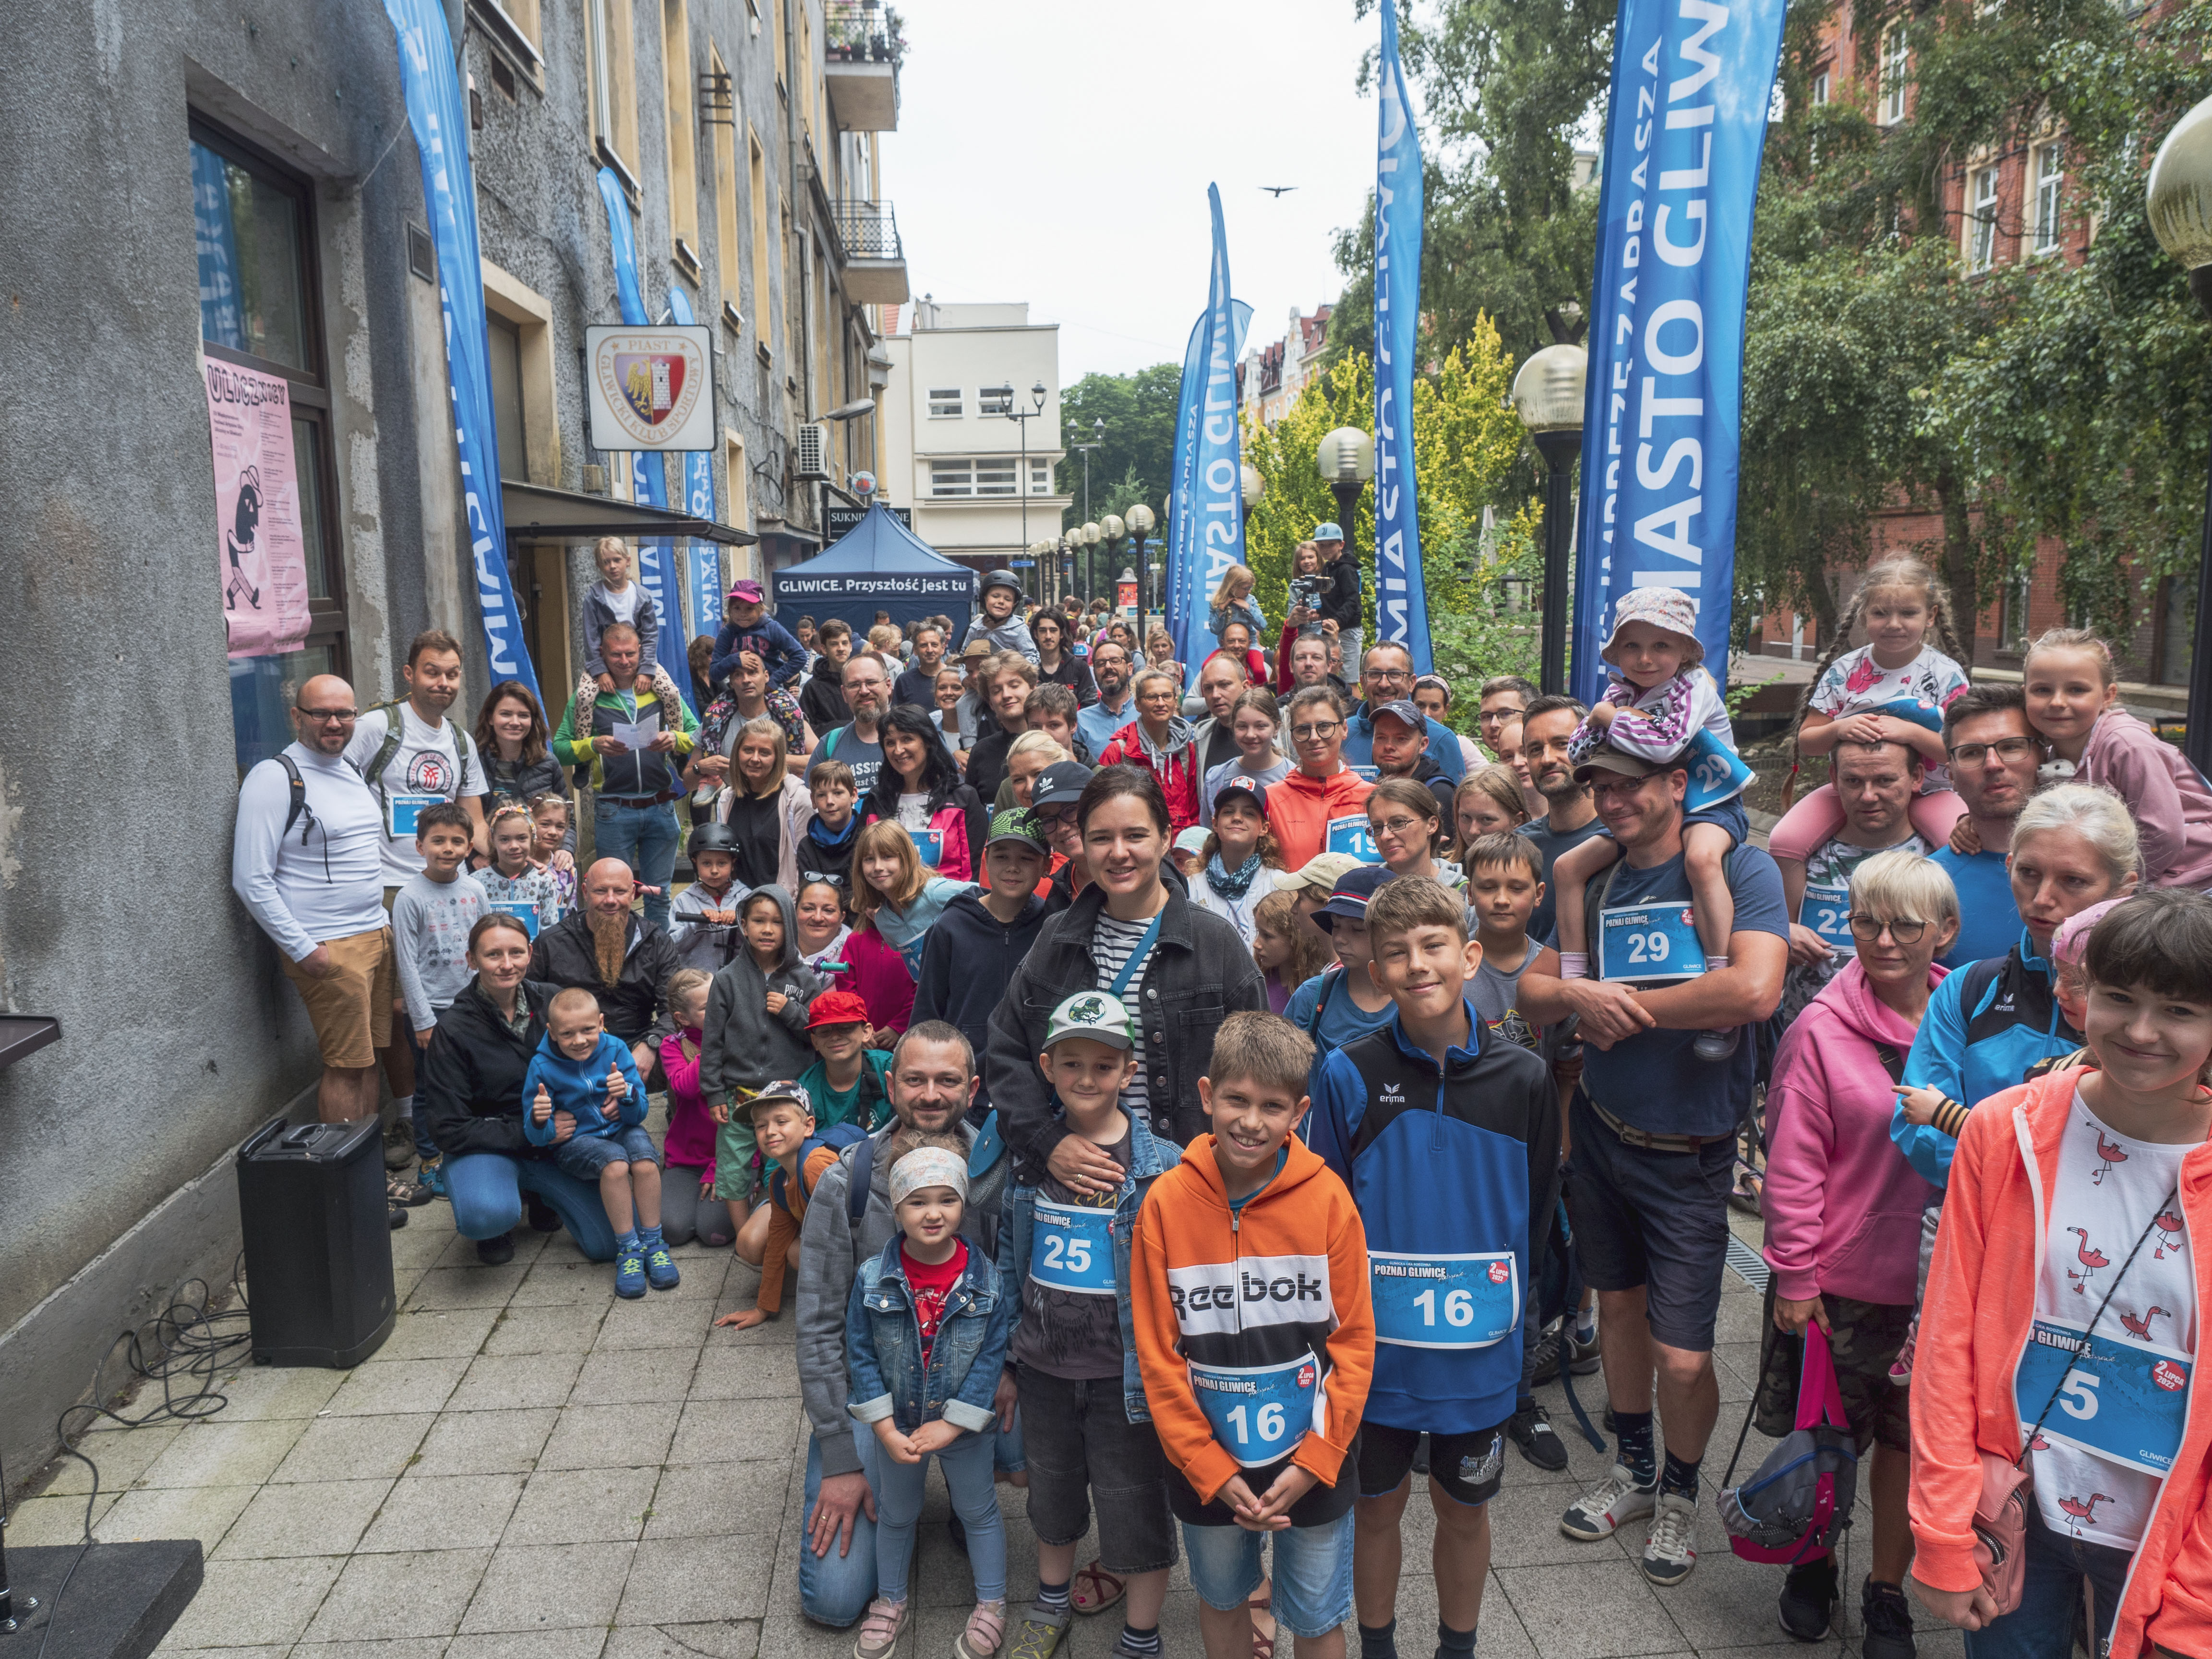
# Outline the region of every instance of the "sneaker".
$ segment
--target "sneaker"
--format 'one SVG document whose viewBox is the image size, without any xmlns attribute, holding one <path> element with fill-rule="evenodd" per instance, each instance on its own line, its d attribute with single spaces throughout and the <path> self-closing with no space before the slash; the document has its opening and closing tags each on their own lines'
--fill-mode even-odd
<svg viewBox="0 0 2212 1659">
<path fill-rule="evenodd" d="M 436 1197 L 450 1200 L 441 1159 L 425 1159 L 420 1164 L 419 1181 Z"/>
<path fill-rule="evenodd" d="M 906 1621 L 908 1609 L 906 1602 L 889 1602 L 879 1598 L 871 1601 L 854 1649 L 854 1659 L 886 1659 L 896 1649 Z"/>
<path fill-rule="evenodd" d="M 960 1637 L 956 1641 L 956 1659 L 994 1659 L 1004 1639 L 1006 1602 L 1002 1600 L 976 1602 Z"/>
<path fill-rule="evenodd" d="M 1863 1583 L 1862 1605 L 1863 1651 L 1865 1659 L 1916 1659 L 1917 1653 L 1911 1607 L 1899 1586 L 1875 1580 L 1869 1576 Z"/>
<path fill-rule="evenodd" d="M 500 1266 L 513 1261 L 514 1249 L 511 1235 L 507 1232 L 492 1237 L 478 1241 L 476 1246 L 476 1252 L 481 1263 L 487 1266 Z"/>
<path fill-rule="evenodd" d="M 1071 1625 L 1073 1615 L 1071 1607 L 1050 1609 L 1035 1603 L 1021 1615 L 1004 1659 L 1051 1659 Z"/>
<path fill-rule="evenodd" d="M 1695 1539 L 1696 1504 L 1692 1497 L 1679 1492 L 1663 1492 L 1658 1496 L 1656 1517 L 1642 1558 L 1642 1568 L 1649 1581 L 1663 1587 L 1676 1584 L 1686 1579 L 1696 1565 Z"/>
<path fill-rule="evenodd" d="M 647 1285 L 643 1252 L 633 1248 L 619 1251 L 617 1258 L 616 1288 L 617 1295 L 625 1299 L 639 1299 L 646 1295 Z"/>
<path fill-rule="evenodd" d="M 1657 1504 L 1656 1486 L 1639 1487 L 1627 1467 L 1616 1462 L 1606 1480 L 1569 1508 L 1559 1524 L 1564 1535 L 1583 1541 L 1594 1541 L 1613 1534 L 1621 1525 L 1653 1514 Z"/>
<path fill-rule="evenodd" d="M 1550 1472 L 1564 1471 L 1568 1466 L 1569 1457 L 1567 1448 L 1552 1428 L 1545 1407 L 1533 1401 L 1527 1410 L 1515 1413 L 1507 1428 L 1510 1436 L 1523 1456 L 1534 1466 Z"/>
<path fill-rule="evenodd" d="M 406 1207 L 414 1207 L 430 1203 L 434 1195 L 431 1188 L 424 1182 L 409 1180 L 404 1175 L 392 1176 L 387 1182 L 387 1200 L 393 1205 Z"/>
<path fill-rule="evenodd" d="M 1800 1563 L 1790 1568 L 1778 1602 L 1779 1620 L 1785 1633 L 1802 1643 L 1819 1643 L 1828 1639 L 1840 1610 L 1837 1565 L 1832 1555 L 1824 1555 L 1817 1559 Z"/>
<path fill-rule="evenodd" d="M 1916 1313 L 1897 1355 L 1888 1370 L 1888 1376 L 1893 1383 L 1899 1387 L 1909 1386 L 1911 1381 L 1920 1316 Z"/>
<path fill-rule="evenodd" d="M 1584 1342 L 1575 1332 L 1571 1322 L 1564 1328 L 1569 1370 L 1574 1376 L 1588 1376 L 1598 1373 L 1601 1368 L 1601 1336 L 1595 1326 L 1588 1341 Z"/>
<path fill-rule="evenodd" d="M 416 1152 L 411 1120 L 398 1117 L 386 1126 L 382 1133 L 383 1156 L 387 1170 L 396 1172 L 404 1171 L 416 1161 Z"/>
<path fill-rule="evenodd" d="M 664 1246 L 653 1249 L 646 1255 L 644 1269 L 648 1284 L 654 1291 L 667 1291 L 675 1288 L 680 1282 L 680 1273 L 673 1262 L 667 1249 Z"/>
<path fill-rule="evenodd" d="M 1561 1328 L 1546 1332 L 1533 1349 L 1534 1366 L 1530 1376 L 1531 1386 L 1539 1386 L 1553 1382 L 1558 1377 L 1565 1341 L 1565 1333 Z"/>
<path fill-rule="evenodd" d="M 1698 1060 L 1709 1062 L 1718 1062 L 1728 1059 L 1736 1052 L 1741 1040 L 1741 1027 L 1703 1030 L 1698 1034 L 1693 1044 L 1693 1052 Z"/>
</svg>

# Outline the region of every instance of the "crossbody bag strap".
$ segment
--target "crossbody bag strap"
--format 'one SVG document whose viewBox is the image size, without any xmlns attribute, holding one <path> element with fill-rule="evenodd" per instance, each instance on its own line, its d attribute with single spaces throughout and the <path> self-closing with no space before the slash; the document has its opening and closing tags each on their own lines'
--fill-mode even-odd
<svg viewBox="0 0 2212 1659">
<path fill-rule="evenodd" d="M 1165 908 L 1164 903 L 1161 910 L 1156 914 L 1109 988 L 1111 994 L 1118 1000 L 1124 995 L 1128 986 L 1135 981 L 1157 940 Z"/>
</svg>

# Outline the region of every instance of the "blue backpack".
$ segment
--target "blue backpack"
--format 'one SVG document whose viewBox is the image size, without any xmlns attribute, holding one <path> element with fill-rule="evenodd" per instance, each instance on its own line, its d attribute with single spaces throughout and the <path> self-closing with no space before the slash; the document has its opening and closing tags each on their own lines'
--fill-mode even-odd
<svg viewBox="0 0 2212 1659">
<path fill-rule="evenodd" d="M 799 1163 L 801 1172 L 813 1152 L 824 1146 L 841 1152 L 843 1148 L 867 1140 L 867 1133 L 853 1122 L 833 1125 L 816 1136 L 809 1137 L 802 1145 Z M 788 1211 L 789 1206 L 786 1200 L 787 1173 L 779 1162 L 770 1174 L 769 1186 L 770 1202 Z M 865 1182 L 857 1188 L 862 1195 L 863 1213 L 866 1190 Z"/>
</svg>

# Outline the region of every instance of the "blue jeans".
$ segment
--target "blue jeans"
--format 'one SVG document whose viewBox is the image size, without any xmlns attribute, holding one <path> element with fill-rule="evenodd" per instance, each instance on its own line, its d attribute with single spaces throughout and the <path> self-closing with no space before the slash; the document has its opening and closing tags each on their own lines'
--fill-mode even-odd
<svg viewBox="0 0 2212 1659">
<path fill-rule="evenodd" d="M 977 1601 L 1003 1601 L 1006 1590 L 1006 1541 L 1003 1523 L 994 1489 L 993 1437 L 970 1432 L 935 1455 L 956 1511 L 965 1527 L 967 1551 Z M 887 1601 L 907 1600 L 908 1565 L 913 1553 L 915 1531 L 923 1501 L 928 1457 L 909 1466 L 881 1453 L 879 1442 L 875 1486 L 878 1513 L 875 1540 L 876 1592 Z"/>
<path fill-rule="evenodd" d="M 522 1194 L 532 1193 L 552 1208 L 581 1254 L 593 1261 L 611 1261 L 615 1255 L 615 1239 L 597 1188 L 564 1175 L 549 1161 L 488 1152 L 454 1155 L 445 1161 L 445 1175 L 458 1232 L 479 1241 L 505 1236 L 522 1219 Z"/>
<path fill-rule="evenodd" d="M 1238 1526 L 1182 1525 L 1193 1586 L 1206 1606 L 1224 1611 L 1242 1607 L 1265 1577 L 1262 1557 L 1266 1540 L 1273 1539 L 1273 1610 L 1279 1622 L 1296 1638 L 1316 1638 L 1335 1632 L 1352 1613 L 1353 1514 L 1349 1509 L 1334 1522 L 1311 1528 L 1293 1527 L 1263 1534 Z"/>
<path fill-rule="evenodd" d="M 629 807 L 601 797 L 594 805 L 594 857 L 618 859 L 629 865 L 640 883 L 659 890 L 645 898 L 645 918 L 655 927 L 665 929 L 670 914 L 672 883 L 680 833 L 672 802 L 649 807 Z"/>
<path fill-rule="evenodd" d="M 1980 1631 L 1964 1634 L 1967 1659 L 2068 1659 L 2073 1649 L 2074 1620 L 2086 1576 L 2093 1588 L 2095 1624 L 2091 1650 L 2100 1653 L 2111 1634 L 2131 1558 L 2125 1551 L 2057 1534 L 2043 1522 L 2035 1503 L 2030 1502 L 2026 1531 L 2024 1577 L 2020 1606 Z"/>
</svg>

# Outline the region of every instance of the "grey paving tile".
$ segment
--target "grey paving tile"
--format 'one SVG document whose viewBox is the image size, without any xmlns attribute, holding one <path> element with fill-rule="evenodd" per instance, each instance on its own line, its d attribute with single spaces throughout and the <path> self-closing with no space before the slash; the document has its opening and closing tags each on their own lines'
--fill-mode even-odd
<svg viewBox="0 0 2212 1659">
<path fill-rule="evenodd" d="M 526 1632 L 463 1634 L 453 1638 L 446 1648 L 446 1659 L 598 1659 L 610 1636 L 604 1627 L 542 1630 Z"/>
<path fill-rule="evenodd" d="M 692 1346 L 608 1350 L 605 1346 L 607 1330 L 617 1322 L 612 1315 L 600 1333 L 601 1346 L 583 1361 L 569 1399 L 580 1406 L 617 1406 L 634 1402 L 679 1402 L 686 1399 L 699 1356 L 696 1337 Z"/>
<path fill-rule="evenodd" d="M 477 1267 L 483 1265 L 477 1253 L 477 1242 L 450 1230 L 444 1236 L 443 1247 L 428 1265 L 436 1267 Z M 514 1229 L 509 1237 L 515 1253 L 511 1264 L 528 1267 L 543 1250 L 547 1237 L 524 1224 Z"/>
<path fill-rule="evenodd" d="M 695 1401 L 685 1405 L 677 1432 L 678 1454 L 689 1462 L 746 1461 L 788 1455 L 793 1431 L 803 1417 L 796 1400 L 764 1401 Z"/>
<path fill-rule="evenodd" d="M 800 1394 L 795 1346 L 733 1346 L 721 1341 L 727 1333 L 716 1332 L 702 1354 L 691 1382 L 690 1397 L 695 1400 L 796 1398 Z"/>
<path fill-rule="evenodd" d="M 615 1303 L 599 1331 L 596 1347 L 599 1352 L 685 1346 L 696 1352 L 705 1339 L 716 1312 L 713 1299 L 658 1295 L 641 1301 Z"/>
<path fill-rule="evenodd" d="M 278 1560 L 206 1562 L 201 1587 L 165 1640 L 164 1647 L 191 1648 L 226 1644 L 290 1644 L 302 1633 L 345 1564 L 337 1558 L 299 1558 Z"/>
<path fill-rule="evenodd" d="M 764 1461 L 672 1466 L 661 1472 L 644 1534 L 647 1540 L 681 1536 L 773 1535 L 783 1523 L 789 1479 L 784 1470 Z"/>
<path fill-rule="evenodd" d="M 407 1305 L 412 1310 L 497 1308 L 506 1305 L 532 1270 L 519 1261 L 495 1267 L 475 1263 L 466 1266 L 434 1267 L 425 1273 L 412 1289 Z"/>
<path fill-rule="evenodd" d="M 571 1407 L 562 1411 L 537 1462 L 539 1469 L 587 1469 L 657 1467 L 665 1460 L 680 1409 L 672 1404 L 647 1404 L 619 1411 L 597 1407 Z"/>
<path fill-rule="evenodd" d="M 264 1486 L 225 1534 L 216 1559 L 346 1555 L 353 1552 L 393 1483 L 390 1479 Z"/>
<path fill-rule="evenodd" d="M 656 1625 L 760 1617 L 765 1610 L 774 1538 L 695 1538 L 663 1540 L 637 1550 L 616 1617 L 617 1626 Z M 749 1556 L 761 1563 L 759 1571 L 746 1571 L 741 1565 Z"/>
<path fill-rule="evenodd" d="M 655 1626 L 618 1626 L 609 1637 L 604 1659 L 755 1659 L 761 1651 L 761 1624 L 757 1619 Z"/>
<path fill-rule="evenodd" d="M 81 1492 L 64 1496 L 42 1497 L 25 1500 L 9 1512 L 5 1541 L 18 1547 L 76 1544 L 82 1539 L 88 1512 L 87 1495 Z M 104 1491 L 91 1504 L 90 1513 L 95 1526 L 123 1494 Z"/>
<path fill-rule="evenodd" d="M 435 1419 L 428 1413 L 414 1413 L 386 1416 L 331 1417 L 313 1421 L 270 1479 L 277 1483 L 330 1481 L 356 1478 L 396 1477 L 406 1469 Z"/>
<path fill-rule="evenodd" d="M 708 1251 L 692 1246 L 672 1254 L 682 1276 L 680 1284 L 671 1291 L 655 1292 L 641 1305 L 649 1306 L 673 1302 L 702 1302 L 711 1305 L 718 1304 L 728 1282 L 727 1275 L 737 1272 L 753 1273 L 736 1262 L 730 1250 Z"/>
<path fill-rule="evenodd" d="M 1572 1496 L 1559 1486 L 1506 1485 L 1492 1504 L 1492 1569 L 1549 1565 L 1570 1566 L 1623 1559 L 1618 1541 L 1610 1539 L 1588 1544 L 1565 1537 L 1559 1530 L 1559 1519 Z M 1425 1571 L 1429 1540 L 1433 1537 L 1432 1515 L 1420 1516 L 1422 1543 L 1419 1559 Z M 1428 1510 L 1429 1498 L 1419 1493 L 1407 1507 L 1407 1522 L 1412 1523 L 1416 1510 Z M 1417 1557 L 1410 1542 L 1406 1549 L 1406 1575 L 1413 1574 Z M 1508 1463 L 1518 1462 L 1516 1455 L 1509 1452 Z"/>
<path fill-rule="evenodd" d="M 422 1477 L 401 1480 L 388 1493 L 375 1520 L 356 1548 L 363 1553 L 461 1549 L 493 1547 L 500 1541 L 523 1485 L 523 1476 L 509 1473 Z"/>
<path fill-rule="evenodd" d="M 485 1342 L 483 1352 L 490 1355 L 558 1353 L 580 1354 L 590 1348 L 605 1314 L 605 1307 L 591 1302 L 538 1306 L 510 1306 L 501 1310 Z"/>
<path fill-rule="evenodd" d="M 309 1626 L 308 1638 L 318 1641 L 451 1635 L 482 1578 L 493 1552 L 487 1549 L 356 1555 L 351 1558 Z"/>
<path fill-rule="evenodd" d="M 301 1643 L 292 1650 L 302 1659 L 441 1659 L 448 1644 L 445 1637 L 414 1638 L 355 1640 L 325 1643 Z"/>
<path fill-rule="evenodd" d="M 103 1492 L 118 1492 L 133 1485 L 184 1430 L 185 1425 L 153 1425 L 125 1433 L 82 1436 L 77 1449 L 99 1467 L 99 1485 Z M 59 1456 L 48 1467 L 44 1482 L 33 1484 L 40 1494 L 56 1497 L 89 1492 L 93 1484 L 92 1471 L 75 1456 Z"/>
<path fill-rule="evenodd" d="M 471 1362 L 456 1357 L 367 1364 L 356 1369 L 328 1401 L 328 1409 L 333 1416 L 375 1415 L 435 1412 L 441 1407 Z"/>
<path fill-rule="evenodd" d="M 495 1308 L 475 1308 L 445 1310 L 404 1310 L 396 1319 L 393 1331 L 371 1362 L 473 1355 L 481 1348 L 498 1313 Z"/>
<path fill-rule="evenodd" d="M 189 1487 L 258 1484 L 268 1480 L 308 1426 L 299 1418 L 259 1421 L 196 1423 L 184 1429 L 143 1470 L 135 1484 L 149 1487 Z"/>
<path fill-rule="evenodd" d="M 183 1659 L 188 1655 L 191 1659 L 287 1659 L 293 1650 L 289 1644 L 261 1644 L 240 1647 L 179 1649 L 167 1645 L 166 1642 L 153 1651 L 161 1659 Z"/>
<path fill-rule="evenodd" d="M 571 1253 L 557 1253 L 548 1250 L 533 1264 L 511 1297 L 510 1305 L 516 1307 L 588 1304 L 605 1310 L 612 1298 L 612 1265 L 587 1263 Z"/>
<path fill-rule="evenodd" d="M 1607 1659 L 1688 1651 L 1689 1645 L 1665 1612 L 1659 1595 L 1632 1562 L 1617 1559 L 1577 1566 L 1503 1569 L 1492 1575 L 1492 1593 L 1501 1590 L 1544 1659 Z"/>
<path fill-rule="evenodd" d="M 529 1477 L 503 1537 L 506 1543 L 543 1545 L 635 1540 L 641 1535 L 660 1472 L 649 1467 L 623 1469 L 543 1470 Z"/>
<path fill-rule="evenodd" d="M 123 1494 L 94 1527 L 94 1538 L 102 1542 L 121 1542 L 157 1539 L 198 1538 L 204 1553 L 211 1556 L 225 1534 L 254 1496 L 257 1488 L 241 1486 L 137 1490 Z"/>
<path fill-rule="evenodd" d="M 279 1368 L 247 1366 L 222 1378 L 216 1386 L 226 1401 L 221 1416 L 228 1423 L 313 1417 L 343 1383 L 349 1373 L 319 1367 Z"/>
<path fill-rule="evenodd" d="M 565 1627 L 605 1627 L 612 1622 L 631 1564 L 635 1547 L 623 1542 L 551 1546 L 504 1545 L 496 1552 L 463 1622 L 465 1632 L 531 1632 Z"/>
<path fill-rule="evenodd" d="M 786 1594 L 778 1592 L 772 1612 L 762 1620 L 759 1653 L 778 1659 L 852 1659 L 856 1632 L 854 1629 L 835 1630 L 812 1623 L 798 1612 L 795 1591 Z M 917 1652 L 910 1632 L 896 1650 L 897 1659 L 915 1659 Z M 1195 1643 L 1177 1650 L 1176 1659 L 1201 1659 L 1202 1650 Z M 950 1647 L 939 1650 L 949 1656 Z"/>
<path fill-rule="evenodd" d="M 495 1474 L 526 1473 L 533 1468 L 559 1413 L 552 1408 L 458 1412 L 438 1418 L 405 1473 L 410 1479 Z"/>
<path fill-rule="evenodd" d="M 481 1354 L 472 1359 L 459 1386 L 445 1404 L 447 1412 L 468 1412 L 534 1407 L 557 1407 L 567 1402 L 582 1359 L 575 1352 L 546 1352 L 506 1355 Z"/>
<path fill-rule="evenodd" d="M 1698 1651 L 1774 1643 L 1779 1636 L 1777 1602 L 1785 1574 L 1780 1567 L 1746 1562 L 1734 1555 L 1708 1498 L 1698 1518 L 1698 1560 L 1694 1571 L 1680 1584 L 1658 1591 L 1659 1601 L 1690 1647 Z M 1858 1582 L 1865 1569 L 1858 1565 L 1844 1595 L 1852 1631 L 1857 1631 Z"/>
</svg>

